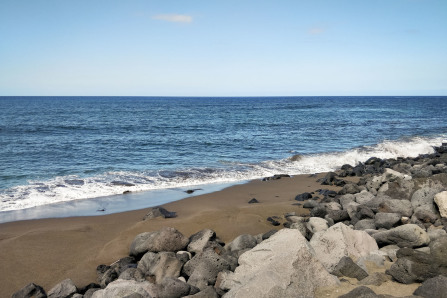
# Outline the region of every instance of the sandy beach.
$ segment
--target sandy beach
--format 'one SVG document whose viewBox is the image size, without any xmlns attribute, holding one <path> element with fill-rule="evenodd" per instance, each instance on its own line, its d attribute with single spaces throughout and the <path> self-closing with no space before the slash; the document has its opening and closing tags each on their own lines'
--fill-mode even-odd
<svg viewBox="0 0 447 298">
<path fill-rule="evenodd" d="M 100 216 L 45 219 L 5 223 L 0 225 L 0 277 L 0 297 L 7 297 L 32 281 L 48 290 L 64 278 L 70 278 L 80 287 L 96 281 L 96 267 L 100 264 L 110 264 L 116 260 L 127 255 L 131 241 L 137 234 L 148 231 L 154 231 L 167 226 L 176 228 L 187 237 L 205 228 L 213 229 L 221 240 L 228 242 L 241 234 L 250 234 L 254 235 L 283 227 L 275 227 L 266 220 L 268 216 L 279 216 L 284 223 L 283 213 L 294 212 L 305 215 L 309 211 L 302 208 L 294 199 L 296 195 L 305 192 L 312 192 L 322 188 L 337 190 L 336 186 L 322 186 L 316 180 L 325 174 L 317 175 L 303 175 L 277 180 L 266 181 L 256 180 L 245 184 L 233 186 L 217 192 L 191 197 L 164 205 L 170 211 L 177 212 L 177 217 L 168 219 L 159 218 L 141 221 L 149 209 L 140 210 Z M 260 204 L 247 204 L 251 198 L 256 198 Z"/>
</svg>

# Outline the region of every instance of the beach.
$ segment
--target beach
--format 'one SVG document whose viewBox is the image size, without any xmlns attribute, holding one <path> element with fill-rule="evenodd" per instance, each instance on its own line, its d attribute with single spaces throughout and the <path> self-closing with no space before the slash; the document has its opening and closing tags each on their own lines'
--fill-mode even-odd
<svg viewBox="0 0 447 298">
<path fill-rule="evenodd" d="M 142 221 L 148 209 L 99 216 L 44 219 L 5 223 L 0 225 L 0 266 L 1 270 L 0 289 L 0 297 L 7 297 L 27 284 L 33 282 L 48 290 L 63 279 L 70 278 L 80 287 L 96 281 L 96 267 L 100 264 L 110 264 L 118 259 L 127 255 L 133 238 L 139 233 L 158 230 L 164 227 L 175 227 L 187 237 L 205 228 L 213 229 L 222 241 L 227 242 L 242 234 L 256 235 L 274 229 L 281 229 L 282 225 L 276 227 L 266 220 L 269 216 L 277 216 L 282 218 L 281 224 L 285 221 L 283 215 L 288 212 L 295 212 L 299 214 L 307 214 L 308 210 L 303 208 L 294 199 L 296 195 L 305 192 L 312 192 L 322 188 L 336 190 L 340 188 L 333 186 L 321 186 L 317 179 L 324 177 L 324 173 L 316 175 L 303 175 L 267 181 L 256 180 L 245 184 L 233 186 L 217 192 L 191 197 L 164 205 L 166 209 L 177 213 L 177 218 L 158 218 Z M 253 197 L 260 202 L 255 204 L 247 204 Z"/>
</svg>

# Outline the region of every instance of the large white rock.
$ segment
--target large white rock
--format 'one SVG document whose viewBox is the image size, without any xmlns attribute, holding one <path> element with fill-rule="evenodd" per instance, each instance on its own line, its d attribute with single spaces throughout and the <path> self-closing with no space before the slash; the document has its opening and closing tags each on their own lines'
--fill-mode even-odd
<svg viewBox="0 0 447 298">
<path fill-rule="evenodd" d="M 126 280 L 118 279 L 108 284 L 105 289 L 99 290 L 93 293 L 92 298 L 100 298 L 121 297 L 125 297 L 136 293 L 140 295 L 139 297 L 150 298 L 157 295 L 156 286 L 147 281 L 143 282 L 139 282 L 132 280 Z"/>
<path fill-rule="evenodd" d="M 316 217 L 310 217 L 307 223 L 307 228 L 313 233 L 320 232 L 318 231 L 323 231 L 328 229 L 328 224 L 326 220 L 322 218 Z"/>
<path fill-rule="evenodd" d="M 221 289 L 229 290 L 223 297 L 227 298 L 238 297 L 313 297 L 315 289 L 320 287 L 331 286 L 339 284 L 339 280 L 328 272 L 315 256 L 314 251 L 306 240 L 298 230 L 290 229 L 282 229 L 269 238 L 250 250 L 241 255 L 239 259 L 240 266 L 236 268 L 234 273 L 228 272 L 225 276 L 220 285 Z"/>
<path fill-rule="evenodd" d="M 443 191 L 443 192 L 438 193 L 435 195 L 434 200 L 436 204 L 438 207 L 441 217 L 446 218 L 447 218 L 447 191 Z"/>
<path fill-rule="evenodd" d="M 319 260 L 329 272 L 333 272 L 335 267 L 344 256 L 350 257 L 355 261 L 360 258 L 368 256 L 369 254 L 378 250 L 378 246 L 375 240 L 369 234 L 364 231 L 354 230 L 342 223 L 337 223 L 325 231 L 319 232 L 313 235 L 310 244 L 313 248 Z"/>
</svg>

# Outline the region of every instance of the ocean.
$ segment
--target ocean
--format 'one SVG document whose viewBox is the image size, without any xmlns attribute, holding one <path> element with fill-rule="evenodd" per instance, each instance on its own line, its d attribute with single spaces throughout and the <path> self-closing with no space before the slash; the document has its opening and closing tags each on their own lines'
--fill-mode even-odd
<svg viewBox="0 0 447 298">
<path fill-rule="evenodd" d="M 371 157 L 390 158 L 413 156 L 433 152 L 433 146 L 438 146 L 447 139 L 447 97 L 419 97 L 244 97 L 240 98 L 124 97 L 0 97 L 0 222 L 44 217 L 103 214 L 149 207 L 186 197 L 185 189 L 198 189 L 197 194 L 218 189 L 229 185 L 283 173 L 294 175 L 336 170 L 344 164 L 354 165 Z"/>
</svg>

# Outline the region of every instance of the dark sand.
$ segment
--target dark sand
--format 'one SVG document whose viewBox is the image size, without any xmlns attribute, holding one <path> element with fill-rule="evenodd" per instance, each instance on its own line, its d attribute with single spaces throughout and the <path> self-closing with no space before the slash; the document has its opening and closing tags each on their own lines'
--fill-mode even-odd
<svg viewBox="0 0 447 298">
<path fill-rule="evenodd" d="M 110 264 L 122 257 L 127 256 L 131 242 L 136 235 L 143 232 L 157 230 L 163 227 L 175 227 L 187 237 L 205 228 L 213 229 L 221 240 L 227 243 L 240 234 L 250 234 L 254 235 L 274 229 L 279 229 L 283 226 L 274 227 L 266 221 L 267 217 L 277 215 L 284 222 L 284 213 L 293 212 L 300 214 L 307 214 L 308 210 L 301 208 L 294 199 L 297 194 L 324 188 L 338 190 L 338 187 L 321 185 L 315 181 L 325 174 L 315 176 L 303 175 L 271 181 L 253 181 L 249 183 L 235 186 L 217 192 L 191 197 L 164 205 L 167 210 L 177 212 L 178 217 L 169 219 L 158 218 L 145 221 L 141 221 L 149 209 L 140 210 L 100 216 L 77 217 L 23 221 L 0 224 L 0 297 L 7 297 L 27 284 L 33 282 L 43 287 L 47 291 L 60 281 L 70 277 L 79 288 L 96 281 L 96 267 L 100 264 Z M 252 197 L 258 199 L 260 204 L 247 204 Z"/>
</svg>

